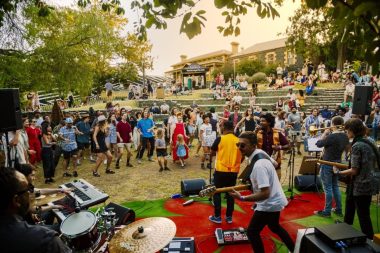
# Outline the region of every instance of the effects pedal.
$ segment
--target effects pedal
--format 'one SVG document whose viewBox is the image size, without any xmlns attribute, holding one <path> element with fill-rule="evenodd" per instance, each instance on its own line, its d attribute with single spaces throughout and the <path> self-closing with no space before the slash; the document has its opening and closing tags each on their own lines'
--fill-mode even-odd
<svg viewBox="0 0 380 253">
<path fill-rule="evenodd" d="M 222 230 L 221 228 L 217 228 L 215 231 L 216 238 L 218 245 L 225 245 L 234 244 L 245 243 L 249 243 L 249 241 L 246 233 L 246 229 L 240 227 L 236 229 L 234 229 Z"/>
</svg>

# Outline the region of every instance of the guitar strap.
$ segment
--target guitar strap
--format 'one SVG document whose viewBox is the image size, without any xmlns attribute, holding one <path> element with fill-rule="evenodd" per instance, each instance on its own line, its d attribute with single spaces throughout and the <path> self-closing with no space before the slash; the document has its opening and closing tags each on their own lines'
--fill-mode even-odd
<svg viewBox="0 0 380 253">
<path fill-rule="evenodd" d="M 241 174 L 239 177 L 239 179 L 241 179 L 243 183 L 250 184 L 250 176 L 252 172 L 254 166 L 257 161 L 261 159 L 265 159 L 270 160 L 269 156 L 267 154 L 263 153 L 257 153 L 252 159 L 250 163 Z"/>
</svg>

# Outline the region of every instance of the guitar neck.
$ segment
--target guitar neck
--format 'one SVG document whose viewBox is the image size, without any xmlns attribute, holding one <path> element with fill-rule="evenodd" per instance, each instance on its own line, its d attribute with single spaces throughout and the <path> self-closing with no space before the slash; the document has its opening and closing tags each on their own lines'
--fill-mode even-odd
<svg viewBox="0 0 380 253">
<path fill-rule="evenodd" d="M 327 165 L 334 166 L 340 169 L 347 169 L 350 167 L 346 164 L 345 164 L 334 162 L 322 160 L 317 160 L 318 163 Z"/>
<path fill-rule="evenodd" d="M 217 193 L 230 192 L 234 190 L 239 191 L 246 190 L 251 188 L 251 186 L 247 184 L 248 185 L 240 185 L 231 187 L 217 188 L 214 193 Z"/>
</svg>

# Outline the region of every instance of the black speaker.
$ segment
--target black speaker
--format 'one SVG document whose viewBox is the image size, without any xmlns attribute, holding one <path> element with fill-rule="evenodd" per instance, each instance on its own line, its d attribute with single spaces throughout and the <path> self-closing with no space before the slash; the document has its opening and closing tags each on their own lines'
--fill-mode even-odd
<svg viewBox="0 0 380 253">
<path fill-rule="evenodd" d="M 122 225 L 126 225 L 135 221 L 135 213 L 133 210 L 123 206 L 110 202 L 105 208 L 105 209 L 109 208 L 113 208 L 117 218 L 118 218 L 118 220 L 116 224 L 117 226 Z"/>
<path fill-rule="evenodd" d="M 299 191 L 316 191 L 320 189 L 321 189 L 322 186 L 321 181 L 319 176 L 316 176 L 316 179 L 314 175 L 298 175 L 294 178 L 294 182 L 295 188 Z M 315 180 L 316 180 L 316 184 L 318 185 L 315 185 Z"/>
<path fill-rule="evenodd" d="M 19 89 L 0 89 L 0 108 L 3 108 L 2 113 L 2 119 L 0 122 L 0 131 L 3 132 L 12 131 L 23 128 L 22 119 L 22 114 L 20 106 L 19 93 Z"/>
<path fill-rule="evenodd" d="M 181 194 L 185 196 L 196 195 L 198 195 L 201 190 L 206 186 L 206 181 L 203 179 L 199 178 L 197 179 L 186 179 L 181 181 Z"/>
<path fill-rule="evenodd" d="M 353 103 L 352 113 L 354 114 L 363 115 L 369 115 L 371 111 L 372 96 L 373 92 L 373 88 L 374 87 L 370 86 L 357 85 L 356 87 L 355 85 L 355 90 L 354 94 Z"/>
</svg>

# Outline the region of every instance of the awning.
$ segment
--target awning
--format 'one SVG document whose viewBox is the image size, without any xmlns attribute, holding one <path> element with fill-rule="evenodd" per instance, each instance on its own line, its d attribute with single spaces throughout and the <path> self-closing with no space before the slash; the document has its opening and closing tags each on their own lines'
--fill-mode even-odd
<svg viewBox="0 0 380 253">
<path fill-rule="evenodd" d="M 195 63 L 190 63 L 192 64 L 186 64 L 182 70 L 182 73 L 185 74 L 189 74 L 202 73 L 206 73 L 208 70 L 208 68 Z"/>
</svg>

